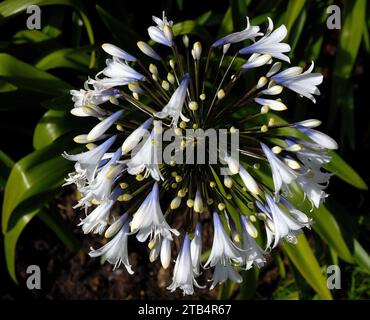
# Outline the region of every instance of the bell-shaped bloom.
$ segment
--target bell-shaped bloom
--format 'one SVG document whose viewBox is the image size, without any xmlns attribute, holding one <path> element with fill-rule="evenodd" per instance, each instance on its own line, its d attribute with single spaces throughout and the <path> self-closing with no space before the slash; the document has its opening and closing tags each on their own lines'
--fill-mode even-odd
<svg viewBox="0 0 370 320">
<path fill-rule="evenodd" d="M 285 26 L 281 25 L 280 27 L 273 31 L 273 24 L 272 20 L 268 17 L 269 25 L 268 30 L 264 36 L 254 43 L 249 46 L 239 50 L 239 54 L 254 54 L 252 53 L 266 54 L 276 58 L 290 63 L 289 57 L 282 53 L 288 52 L 291 50 L 289 45 L 285 43 L 280 42 L 285 38 L 287 34 L 287 30 Z"/>
<path fill-rule="evenodd" d="M 120 231 L 106 244 L 100 248 L 96 250 L 92 249 L 89 253 L 90 257 L 102 257 L 103 261 L 108 261 L 109 263 L 114 265 L 114 269 L 118 268 L 122 263 L 126 269 L 129 274 L 133 274 L 134 272 L 131 267 L 128 257 L 128 249 L 127 245 L 129 232 L 129 217 L 123 225 Z"/>
<path fill-rule="evenodd" d="M 187 232 L 184 237 L 180 251 L 176 260 L 173 275 L 172 281 L 171 285 L 166 288 L 172 292 L 173 292 L 178 288 L 182 289 L 184 295 L 192 295 L 194 292 L 194 285 L 199 288 L 201 288 L 195 279 L 193 271 L 193 267 L 192 263 L 190 245 L 190 240 Z"/>
<path fill-rule="evenodd" d="M 150 45 L 145 42 L 141 41 L 140 40 L 137 44 L 138 48 L 146 55 L 156 60 L 161 61 L 161 56 L 156 52 L 154 50 Z"/>
<path fill-rule="evenodd" d="M 300 140 L 301 139 L 288 139 L 287 142 L 288 146 L 300 145 L 300 149 L 296 153 L 297 157 L 303 165 L 301 170 L 299 171 L 299 175 L 296 182 L 298 183 L 313 206 L 318 207 L 323 200 L 328 196 L 324 190 L 328 186 L 330 178 L 333 174 L 321 170 L 321 166 L 331 161 L 331 157 L 327 153 L 327 149 L 313 142 Z"/>
<path fill-rule="evenodd" d="M 92 181 L 101 160 L 104 155 L 112 145 L 117 137 L 113 136 L 97 147 L 89 151 L 74 155 L 70 155 L 65 152 L 62 155 L 65 159 L 77 162 L 77 166 L 75 165 L 76 171 L 81 172 L 85 175 L 86 179 L 90 182 Z"/>
<path fill-rule="evenodd" d="M 159 146 L 159 142 L 156 138 L 155 129 L 153 129 L 150 136 L 147 139 L 144 144 L 136 154 L 127 162 L 128 172 L 130 174 L 135 175 L 139 174 L 145 170 L 144 177 L 148 177 L 149 173 L 155 181 L 164 180 L 159 168 L 160 156 L 158 152 L 160 151 Z"/>
<path fill-rule="evenodd" d="M 157 183 L 154 183 L 152 190 L 138 209 L 134 215 L 131 224 L 131 232 L 138 232 L 136 237 L 140 242 L 144 242 L 149 236 L 153 238 L 158 235 L 160 235 L 169 239 L 172 240 L 172 234 L 179 235 L 179 232 L 175 229 L 171 228 L 166 221 L 164 217 L 160 206 L 159 197 L 159 188 Z"/>
<path fill-rule="evenodd" d="M 212 279 L 212 284 L 210 288 L 211 291 L 217 284 L 221 284 L 228 280 L 230 280 L 237 283 L 241 283 L 242 282 L 242 278 L 239 273 L 236 272 L 230 264 L 229 262 L 224 263 L 226 264 L 218 263 L 216 264 Z"/>
<path fill-rule="evenodd" d="M 182 109 L 185 101 L 187 91 L 189 82 L 189 74 L 185 74 L 178 88 L 174 92 L 166 106 L 159 112 L 154 113 L 155 116 L 162 119 L 168 117 L 168 116 L 172 118 L 172 124 L 176 127 L 180 116 L 183 121 L 189 121 L 189 119 L 185 117 L 182 113 Z"/>
<path fill-rule="evenodd" d="M 75 90 L 70 90 L 70 94 L 72 95 L 72 100 L 74 103 L 74 108 L 93 107 L 98 116 L 105 115 L 105 110 L 95 107 L 102 104 L 108 101 L 113 97 L 115 98 L 119 96 L 119 90 L 114 88 L 104 89 L 90 89 L 88 86 L 88 81 L 85 84 L 85 89 Z M 86 116 L 92 116 L 89 114 L 85 112 Z"/>
<path fill-rule="evenodd" d="M 245 71 L 246 70 L 247 70 L 259 67 L 264 65 L 268 63 L 271 59 L 271 55 L 267 54 L 259 55 L 261 54 L 253 54 L 248 60 L 246 63 L 241 66 L 241 69 Z"/>
<path fill-rule="evenodd" d="M 97 77 L 102 74 L 109 78 L 100 79 L 98 78 L 95 80 L 90 80 L 90 84 L 92 84 L 96 87 L 101 89 L 105 87 L 105 89 L 116 86 L 123 86 L 135 81 L 144 81 L 145 77 L 140 73 L 134 69 L 117 58 L 113 57 L 113 59 L 107 59 L 106 66 L 102 71 L 98 73 Z"/>
<path fill-rule="evenodd" d="M 203 201 L 201 193 L 199 189 L 200 188 L 198 188 L 195 195 L 194 204 L 193 208 L 196 213 L 202 213 L 203 211 L 204 206 L 203 205 Z"/>
<path fill-rule="evenodd" d="M 171 29 L 173 25 L 173 21 L 168 21 L 165 15 L 165 12 L 163 12 L 163 18 L 161 19 L 157 17 L 153 16 L 153 21 L 158 25 L 156 26 L 152 26 L 148 28 L 148 33 L 151 39 L 156 42 L 164 45 L 170 47 L 173 45 L 172 36 L 170 35 L 171 31 L 167 31 L 166 29 Z"/>
<path fill-rule="evenodd" d="M 317 130 L 298 125 L 296 128 L 303 133 L 313 141 L 317 144 L 324 148 L 331 149 L 338 149 L 338 145 L 334 139 L 333 139 L 329 136 Z"/>
<path fill-rule="evenodd" d="M 168 268 L 171 262 L 171 240 L 167 238 L 163 238 L 162 242 L 161 243 L 160 260 L 163 268 L 166 269 Z"/>
<path fill-rule="evenodd" d="M 273 247 L 274 249 L 282 238 L 289 242 L 293 243 L 297 242 L 296 236 L 303 231 L 300 230 L 304 227 L 309 227 L 311 223 L 307 217 L 307 222 L 303 222 L 302 216 L 299 220 L 292 216 L 287 214 L 271 197 L 270 195 L 266 194 L 267 204 L 271 213 L 273 224 L 273 230 L 274 242 Z"/>
<path fill-rule="evenodd" d="M 104 43 L 102 46 L 102 49 L 109 54 L 114 57 L 115 57 L 119 58 L 123 60 L 132 62 L 136 61 L 136 58 L 128 53 L 122 49 L 112 44 L 108 43 Z"/>
<path fill-rule="evenodd" d="M 119 110 L 103 120 L 98 124 L 94 127 L 91 130 L 88 134 L 87 137 L 88 140 L 93 141 L 97 139 L 102 135 L 120 118 L 123 113 L 123 110 Z"/>
<path fill-rule="evenodd" d="M 269 109 L 276 111 L 282 111 L 287 109 L 286 105 L 280 101 L 278 100 L 269 99 L 261 98 L 255 98 L 254 101 L 259 104 L 263 106 L 265 106 L 265 105 L 269 107 Z"/>
<path fill-rule="evenodd" d="M 260 27 L 258 26 L 251 26 L 250 23 L 248 16 L 247 18 L 247 27 L 243 30 L 238 32 L 232 33 L 220 39 L 219 39 L 212 44 L 212 47 L 218 47 L 223 46 L 227 44 L 237 43 L 246 40 L 250 39 L 254 41 L 255 37 L 261 36 L 264 34 L 258 31 L 260 31 Z"/>
<path fill-rule="evenodd" d="M 122 145 L 122 150 L 123 154 L 126 154 L 135 148 L 143 137 L 148 133 L 148 129 L 152 123 L 152 118 L 149 118 L 129 135 L 125 140 Z"/>
<path fill-rule="evenodd" d="M 261 143 L 262 148 L 269 162 L 271 169 L 273 178 L 275 193 L 275 195 L 278 199 L 278 194 L 282 188 L 285 193 L 289 191 L 288 185 L 292 183 L 293 181 L 297 179 L 297 174 L 280 160 L 266 145 Z"/>
<path fill-rule="evenodd" d="M 315 103 L 316 101 L 313 95 L 320 95 L 320 90 L 316 87 L 321 84 L 323 80 L 322 74 L 318 73 L 312 73 L 314 66 L 313 61 L 309 69 L 302 73 L 303 69 L 300 67 L 292 67 L 282 71 L 282 72 L 275 74 L 272 78 L 276 83 L 281 85 L 297 93 L 302 96 L 307 97 Z"/>
<path fill-rule="evenodd" d="M 227 164 L 230 171 L 232 175 L 239 173 L 240 168 L 240 164 L 237 160 L 230 156 L 227 156 L 226 154 L 225 158 L 224 158 Z"/>
<path fill-rule="evenodd" d="M 196 275 L 200 275 L 201 259 L 202 242 L 201 231 L 201 225 L 198 221 L 195 228 L 194 237 L 191 241 L 191 256 L 194 274 Z"/>
<path fill-rule="evenodd" d="M 95 233 L 102 234 L 105 230 L 107 226 L 109 221 L 110 211 L 115 202 L 116 202 L 117 198 L 122 191 L 118 186 L 112 193 L 109 199 L 103 202 L 99 205 L 89 214 L 83 219 L 82 219 L 78 226 L 81 226 L 83 231 L 85 234 L 90 233 Z"/>
<path fill-rule="evenodd" d="M 234 244 L 226 232 L 223 226 L 219 216 L 217 212 L 213 212 L 213 216 L 214 234 L 212 247 L 210 255 L 207 261 L 204 266 L 205 268 L 209 266 L 211 267 L 215 266 L 220 263 L 225 265 L 231 261 L 233 261 L 236 263 L 241 264 L 243 260 L 242 256 L 243 252 L 241 249 Z"/>
<path fill-rule="evenodd" d="M 89 200 L 105 201 L 110 195 L 111 189 L 117 176 L 121 174 L 125 164 L 121 163 L 120 164 L 116 163 L 118 162 L 121 156 L 121 149 L 119 148 L 113 155 L 111 159 L 103 166 L 97 174 L 95 179 L 87 186 L 82 188 L 81 187 L 79 191 L 85 196 L 81 200 L 82 203 L 85 199 Z"/>
<path fill-rule="evenodd" d="M 254 178 L 250 175 L 250 173 L 241 166 L 240 165 L 239 175 L 241 178 L 244 184 L 247 188 L 252 194 L 256 195 L 260 193 L 260 190 L 257 183 Z"/>
<path fill-rule="evenodd" d="M 260 268 L 263 266 L 266 261 L 263 250 L 259 247 L 255 240 L 250 234 L 247 230 L 248 225 L 249 221 L 247 221 L 247 217 L 240 215 L 240 222 L 242 233 L 242 248 L 244 251 L 244 259 L 243 264 L 248 271 L 254 265 Z"/>
</svg>

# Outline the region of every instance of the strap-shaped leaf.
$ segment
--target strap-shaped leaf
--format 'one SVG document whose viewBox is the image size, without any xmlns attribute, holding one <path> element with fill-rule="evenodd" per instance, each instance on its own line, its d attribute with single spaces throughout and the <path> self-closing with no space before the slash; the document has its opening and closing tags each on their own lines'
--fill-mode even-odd
<svg viewBox="0 0 370 320">
<path fill-rule="evenodd" d="M 5 188 L 2 215 L 2 229 L 3 233 L 7 232 L 13 226 L 24 211 L 22 207 L 32 208 L 36 209 L 41 207 L 62 183 L 64 178 L 71 169 L 73 164 L 61 157 L 61 153 L 65 150 L 69 150 L 72 142 L 70 136 L 64 136 L 56 141 L 52 144 L 39 150 L 35 151 L 23 158 L 14 165 Z"/>
<path fill-rule="evenodd" d="M 6 154 L 1 150 L 0 151 L 0 187 L 5 187 L 6 182 L 9 175 L 14 164 L 14 161 Z"/>
<path fill-rule="evenodd" d="M 16 247 L 19 237 L 24 229 L 34 216 L 39 213 L 39 209 L 26 214 L 24 214 L 17 222 L 13 228 L 12 228 L 4 234 L 4 249 L 6 265 L 10 276 L 15 283 L 18 283 L 16 275 L 15 266 L 15 261 Z"/>
<path fill-rule="evenodd" d="M 74 117 L 67 111 L 53 110 L 48 110 L 43 116 L 38 123 L 36 127 L 34 132 L 33 143 L 35 149 L 40 149 L 50 144 L 60 137 L 67 133 L 75 133 L 80 132 L 84 125 L 88 126 L 87 122 L 80 118 Z"/>
<path fill-rule="evenodd" d="M 320 268 L 320 266 L 304 234 L 301 234 L 298 238 L 298 242 L 295 246 L 289 243 L 284 243 L 281 245 L 283 250 L 301 274 L 314 290 L 319 294 L 321 299 L 331 300 L 332 296 L 329 290 L 325 279 Z"/>
<path fill-rule="evenodd" d="M 331 151 L 330 156 L 332 157 L 331 162 L 325 165 L 324 168 L 333 173 L 341 179 L 353 186 L 359 189 L 365 190 L 369 189 L 365 182 L 359 174 L 335 152 Z"/>
<path fill-rule="evenodd" d="M 3 79 L 19 88 L 49 95 L 53 95 L 65 93 L 71 88 L 70 85 L 55 76 L 48 73 L 19 60 L 8 54 L 0 53 L 0 79 Z"/>
</svg>

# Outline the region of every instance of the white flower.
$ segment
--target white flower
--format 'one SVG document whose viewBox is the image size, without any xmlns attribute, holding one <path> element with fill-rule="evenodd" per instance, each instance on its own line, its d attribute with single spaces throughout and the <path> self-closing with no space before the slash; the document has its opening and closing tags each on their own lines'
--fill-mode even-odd
<svg viewBox="0 0 370 320">
<path fill-rule="evenodd" d="M 282 188 L 285 193 L 289 191 L 288 185 L 297 179 L 297 174 L 280 160 L 266 145 L 261 143 L 262 148 L 269 162 L 271 169 L 273 178 L 275 193 L 275 197 L 278 198 L 278 194 Z"/>
<path fill-rule="evenodd" d="M 106 102 L 110 100 L 111 97 L 119 97 L 119 90 L 115 88 L 111 88 L 104 90 L 97 90 L 99 89 L 91 90 L 88 86 L 87 82 L 85 89 L 75 90 L 70 90 L 70 94 L 72 95 L 72 100 L 74 103 L 74 107 L 76 108 L 91 107 L 95 107 Z M 104 115 L 105 111 L 102 109 L 94 108 L 100 115 Z M 86 115 L 89 116 L 91 115 Z"/>
<path fill-rule="evenodd" d="M 199 191 L 199 187 L 196 192 L 196 193 L 194 201 L 194 211 L 198 213 L 202 213 L 203 211 L 203 202 L 200 190 Z"/>
<path fill-rule="evenodd" d="M 87 138 L 90 142 L 96 140 L 102 135 L 120 118 L 123 113 L 123 110 L 119 110 L 103 120 L 101 122 L 91 129 L 92 130 L 88 133 Z"/>
<path fill-rule="evenodd" d="M 161 245 L 161 249 L 160 256 L 161 263 L 163 268 L 166 269 L 169 267 L 171 260 L 171 240 L 167 238 L 163 238 Z"/>
<path fill-rule="evenodd" d="M 172 281 L 171 285 L 166 288 L 172 292 L 174 292 L 178 287 L 183 290 L 183 295 L 192 295 L 194 292 L 194 285 L 199 288 L 201 288 L 197 282 L 194 277 L 191 255 L 189 235 L 186 233 L 184 237 L 181 249 L 176 260 L 173 275 Z"/>
<path fill-rule="evenodd" d="M 171 228 L 166 221 L 164 217 L 160 206 L 159 199 L 159 191 L 158 184 L 154 183 L 152 190 L 141 205 L 134 215 L 131 224 L 131 232 L 138 232 L 136 237 L 140 242 L 144 242 L 150 235 L 152 239 L 155 235 L 160 235 L 169 239 L 172 240 L 172 236 L 171 233 L 177 236 L 180 233 L 175 229 Z"/>
<path fill-rule="evenodd" d="M 282 238 L 292 243 L 297 243 L 296 235 L 302 232 L 301 230 L 304 226 L 309 227 L 311 223 L 309 219 L 306 218 L 307 222 L 302 222 L 304 221 L 301 217 L 299 220 L 292 216 L 290 216 L 269 196 L 271 195 L 266 194 L 266 198 L 268 207 L 271 213 L 271 217 L 273 222 L 273 230 L 274 242 L 273 247 L 274 249 Z"/>
<path fill-rule="evenodd" d="M 112 44 L 108 43 L 104 43 L 102 46 L 102 49 L 106 52 L 114 57 L 116 57 L 122 59 L 126 61 L 130 61 L 132 62 L 136 61 L 136 58 L 128 53 L 122 49 Z"/>
<path fill-rule="evenodd" d="M 276 100 L 261 98 L 255 98 L 254 101 L 259 104 L 263 106 L 265 106 L 265 105 L 269 107 L 269 109 L 276 111 L 282 111 L 287 109 L 286 105 L 280 101 Z"/>
<path fill-rule="evenodd" d="M 77 162 L 75 168 L 78 173 L 83 173 L 88 181 L 91 182 L 95 174 L 98 167 L 103 156 L 112 145 L 117 137 L 113 136 L 97 147 L 89 151 L 74 155 L 70 155 L 65 152 L 61 155 L 66 159 Z"/>
<path fill-rule="evenodd" d="M 338 149 L 338 145 L 335 140 L 330 137 L 327 135 L 317 130 L 298 125 L 295 127 L 317 144 L 324 148 L 331 149 Z"/>
<path fill-rule="evenodd" d="M 137 44 L 138 48 L 146 55 L 156 60 L 161 61 L 161 58 L 159 54 L 155 52 L 153 48 L 145 42 L 141 41 L 140 40 Z"/>
<path fill-rule="evenodd" d="M 172 119 L 172 124 L 177 127 L 178 120 L 180 116 L 183 121 L 189 121 L 189 119 L 185 117 L 182 113 L 182 109 L 184 104 L 188 86 L 189 80 L 189 74 L 185 74 L 178 88 L 174 92 L 166 106 L 159 112 L 154 113 L 155 116 L 162 119 L 170 116 Z"/>
<path fill-rule="evenodd" d="M 260 189 L 259 189 L 258 185 L 253 177 L 249 174 L 247 170 L 246 170 L 241 166 L 240 165 L 239 175 L 241 178 L 244 184 L 250 192 L 256 195 L 260 193 Z"/>
<path fill-rule="evenodd" d="M 126 154 L 135 148 L 143 137 L 149 132 L 147 131 L 149 127 L 152 123 L 152 118 L 149 118 L 129 135 L 125 140 L 122 145 L 122 150 L 123 154 Z"/>
<path fill-rule="evenodd" d="M 111 159 L 101 168 L 96 177 L 88 186 L 80 188 L 79 190 L 84 196 L 79 202 L 83 203 L 87 200 L 93 200 L 102 201 L 106 200 L 109 196 L 114 182 L 117 176 L 121 174 L 125 164 L 117 164 L 121 156 L 121 149 L 119 148 L 113 155 Z"/>
<path fill-rule="evenodd" d="M 223 46 L 227 44 L 236 43 L 249 39 L 254 40 L 255 37 L 264 35 L 260 31 L 260 27 L 258 26 L 250 26 L 250 22 L 248 16 L 247 19 L 247 27 L 243 30 L 238 32 L 232 33 L 216 41 L 212 44 L 212 47 L 218 47 Z"/>
<path fill-rule="evenodd" d="M 297 139 L 291 140 L 286 140 L 288 145 L 289 146 L 300 145 L 300 150 L 296 152 L 297 157 L 303 165 L 303 167 L 297 179 L 297 183 L 301 186 L 307 197 L 315 207 L 319 207 L 320 203 L 328 196 L 324 191 L 329 183 L 329 180 L 332 175 L 331 173 L 324 172 L 320 169 L 322 165 L 330 162 L 331 158 L 327 153 L 328 150 L 312 142 Z"/>
<path fill-rule="evenodd" d="M 194 237 L 191 241 L 191 256 L 193 268 L 195 275 L 199 275 L 200 274 L 201 260 L 202 240 L 201 235 L 201 225 L 198 221 L 195 228 Z"/>
<path fill-rule="evenodd" d="M 232 157 L 226 155 L 225 158 L 224 158 L 227 164 L 230 171 L 232 175 L 239 173 L 240 167 L 239 161 L 238 161 Z"/>
<path fill-rule="evenodd" d="M 259 55 L 261 54 L 253 54 L 248 60 L 245 64 L 243 64 L 241 68 L 242 70 L 246 70 L 259 67 L 264 65 L 268 63 L 271 59 L 271 55 L 267 54 Z"/>
<path fill-rule="evenodd" d="M 232 260 L 236 263 L 241 264 L 243 260 L 242 257 L 242 250 L 234 244 L 230 238 L 227 234 L 223 226 L 219 216 L 217 212 L 213 212 L 213 217 L 214 231 L 213 242 L 211 252 L 209 257 L 207 261 L 204 266 L 205 267 L 209 266 L 212 267 L 219 263 L 224 265 Z"/>
<path fill-rule="evenodd" d="M 247 47 L 240 50 L 239 51 L 240 54 L 258 53 L 271 55 L 271 56 L 289 63 L 290 61 L 289 57 L 283 54 L 290 51 L 290 46 L 285 43 L 280 42 L 286 37 L 287 31 L 286 26 L 282 25 L 278 28 L 272 32 L 273 28 L 273 24 L 272 20 L 268 17 L 269 24 L 268 29 L 265 35 L 257 41 L 251 45 Z"/>
<path fill-rule="evenodd" d="M 218 263 L 216 264 L 212 280 L 212 284 L 210 288 L 211 291 L 217 284 L 221 284 L 223 283 L 229 279 L 234 282 L 238 283 L 242 283 L 242 278 L 239 273 L 236 272 L 231 266 L 229 262 L 224 263 L 226 264 Z"/>
<path fill-rule="evenodd" d="M 263 250 L 259 247 L 255 240 L 247 231 L 247 226 L 249 222 L 246 216 L 240 215 L 242 234 L 243 241 L 242 242 L 242 248 L 245 252 L 244 257 L 244 263 L 247 270 L 251 268 L 254 265 L 260 268 L 263 266 L 266 261 Z"/>
<path fill-rule="evenodd" d="M 114 237 L 114 238 L 102 247 L 96 250 L 92 249 L 89 253 L 90 257 L 98 257 L 102 255 L 103 261 L 108 261 L 109 263 L 114 265 L 114 269 L 118 268 L 122 263 L 126 269 L 129 274 L 133 274 L 134 273 L 129 262 L 127 245 L 129 232 L 129 221 L 128 217 L 126 221 L 123 225 L 121 229 Z"/>
<path fill-rule="evenodd" d="M 152 26 L 148 28 L 148 33 L 151 39 L 156 42 L 170 47 L 173 45 L 171 33 L 172 32 L 168 29 L 171 29 L 173 25 L 173 21 L 168 21 L 165 15 L 165 12 L 163 12 L 163 18 L 161 19 L 157 17 L 153 16 L 153 21 L 158 25 L 156 26 Z"/>
<path fill-rule="evenodd" d="M 156 135 L 153 128 L 150 136 L 147 139 L 144 144 L 138 152 L 126 163 L 128 168 L 128 174 L 135 175 L 139 174 L 145 170 L 144 177 L 148 177 L 149 173 L 157 182 L 164 179 L 161 173 L 158 165 L 159 163 L 159 143 L 155 137 Z"/>
<path fill-rule="evenodd" d="M 315 104 L 316 101 L 312 94 L 320 95 L 320 91 L 316 86 L 321 84 L 323 80 L 322 74 L 318 73 L 311 73 L 314 67 L 313 61 L 309 69 L 302 73 L 303 69 L 300 67 L 292 67 L 285 70 L 279 73 L 274 75 L 272 78 L 276 83 L 288 88 L 293 91 L 312 100 Z"/>
<path fill-rule="evenodd" d="M 107 66 L 102 71 L 97 74 L 97 80 L 90 79 L 88 82 L 98 89 L 105 89 L 116 86 L 123 86 L 135 81 L 144 81 L 145 77 L 140 73 L 128 65 L 124 63 L 120 60 L 114 57 L 111 59 L 107 59 L 106 62 Z M 98 79 L 98 76 L 102 74 L 109 78 Z"/>
</svg>

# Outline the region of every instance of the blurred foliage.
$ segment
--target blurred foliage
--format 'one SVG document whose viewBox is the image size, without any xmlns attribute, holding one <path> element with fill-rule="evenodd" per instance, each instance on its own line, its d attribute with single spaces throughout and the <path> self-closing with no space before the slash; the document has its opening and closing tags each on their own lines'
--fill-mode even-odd
<svg viewBox="0 0 370 320">
<path fill-rule="evenodd" d="M 246 15 L 250 16 L 252 24 L 263 24 L 269 15 L 278 24 L 284 23 L 289 30 L 288 41 L 292 46 L 291 58 L 293 63 L 302 65 L 314 60 L 325 77 L 322 96 L 317 106 L 309 106 L 307 101 L 288 95 L 289 117 L 296 120 L 312 115 L 329 124 L 326 130 L 340 142 L 342 154 L 362 169 L 366 167 L 366 160 L 358 161 L 355 155 L 369 147 L 367 140 L 370 133 L 369 114 L 361 100 L 366 95 L 364 83 L 364 70 L 368 69 L 370 48 L 369 40 L 370 8 L 366 0 L 351 1 L 285 0 L 271 1 L 241 0 L 219 1 L 216 6 L 214 1 L 158 1 L 147 3 L 145 12 L 142 4 L 129 1 L 13 0 L 0 2 L 0 136 L 0 186 L 3 190 L 2 228 L 5 257 L 9 274 L 16 282 L 15 263 L 16 244 L 23 230 L 34 217 L 41 218 L 70 250 L 78 250 L 78 243 L 70 229 L 61 219 L 57 210 L 48 203 L 60 191 L 63 180 L 72 165 L 60 157 L 62 151 L 76 151 L 72 138 L 89 126 L 89 120 L 76 120 L 67 112 L 73 105 L 69 95 L 70 88 L 79 88 L 88 75 L 93 76 L 105 62 L 99 47 L 102 42 L 112 42 L 135 54 L 137 40 L 147 38 L 146 29 L 152 14 L 160 15 L 162 8 L 175 21 L 174 32 L 179 35 L 187 33 L 208 42 L 217 37 L 244 27 Z M 337 154 L 333 154 L 333 162 L 326 168 L 351 186 L 336 180 L 330 190 L 331 196 L 325 205 L 310 212 L 310 206 L 297 191 L 293 192 L 292 201 L 316 220 L 312 231 L 300 236 L 297 247 L 285 243 L 279 252 L 272 255 L 272 261 L 266 269 L 243 272 L 244 283 L 240 286 L 228 283 L 219 290 L 219 298 L 264 298 L 264 280 L 268 269 L 278 270 L 279 285 L 271 297 L 278 299 L 330 299 L 344 296 L 329 291 L 326 285 L 326 266 L 336 264 L 345 267 L 352 280 L 344 298 L 353 299 L 369 297 L 370 258 L 360 243 L 370 244 L 366 231 L 370 226 L 367 206 L 346 208 L 343 197 L 364 196 L 367 188 L 365 180 Z M 25 23 L 27 16 L 24 10 L 33 3 L 42 7 L 42 30 L 28 30 Z M 342 8 L 341 30 L 330 30 L 326 27 L 327 7 L 335 3 Z M 257 173 L 267 184 L 270 178 L 260 169 Z"/>
</svg>

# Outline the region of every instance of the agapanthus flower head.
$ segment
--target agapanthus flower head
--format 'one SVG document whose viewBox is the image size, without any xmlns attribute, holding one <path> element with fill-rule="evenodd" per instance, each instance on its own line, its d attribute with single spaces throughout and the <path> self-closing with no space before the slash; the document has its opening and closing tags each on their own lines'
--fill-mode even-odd
<svg viewBox="0 0 370 320">
<path fill-rule="evenodd" d="M 84 233 L 97 233 L 111 239 L 102 248 L 90 252 L 91 257 L 100 257 L 117 267 L 123 263 L 129 273 L 133 273 L 129 259 L 128 239 L 132 237 L 141 242 L 147 242 L 150 263 L 159 260 L 164 269 L 174 268 L 169 290 L 181 289 L 184 294 L 193 294 L 195 287 L 202 287 L 199 279 L 213 270 L 211 289 L 228 279 L 239 283 L 243 280 L 238 270 L 263 267 L 266 255 L 282 241 L 297 242 L 297 235 L 314 222 L 307 212 L 301 212 L 289 197 L 298 188 L 303 195 L 301 201 L 308 199 L 314 209 L 328 196 L 325 191 L 331 174 L 321 168 L 331 160 L 329 150 L 338 148 L 334 140 L 315 128 L 322 123 L 315 119 L 304 120 L 294 123 L 276 122 L 274 115 L 289 108 L 281 99 L 282 90 L 288 89 L 315 102 L 314 96 L 321 95 L 318 86 L 323 80 L 322 74 L 313 72 L 314 63 L 305 72 L 300 66 L 284 68 L 284 64 L 290 63 L 289 54 L 291 47 L 283 41 L 288 31 L 284 25 L 275 28 L 269 17 L 267 28 L 252 25 L 248 18 L 244 29 L 215 40 L 210 46 L 191 35 L 183 35 L 178 38 L 172 21 L 163 13 L 161 18 L 153 17 L 154 24 L 148 28 L 149 39 L 137 42 L 141 56 L 135 56 L 113 44 L 103 44 L 103 50 L 109 55 L 105 67 L 93 78 L 88 78 L 83 89 L 71 91 L 74 108 L 70 111 L 75 116 L 96 118 L 95 125 L 73 139 L 78 143 L 87 145 L 88 151 L 76 155 L 62 154 L 65 158 L 75 162 L 75 170 L 66 179 L 66 184 L 75 184 L 81 196 L 76 207 L 84 207 L 86 216 L 81 219 L 80 225 Z M 243 76 L 251 70 L 260 75 L 253 84 L 243 82 Z M 201 260 L 206 249 L 210 251 L 207 259 Z M 212 235 L 212 239 L 205 239 L 205 234 Z M 116 217 L 117 210 L 121 210 L 121 215 Z M 171 257 L 177 255 L 173 265 Z M 160 55 L 166 49 L 168 54 Z"/>
</svg>

